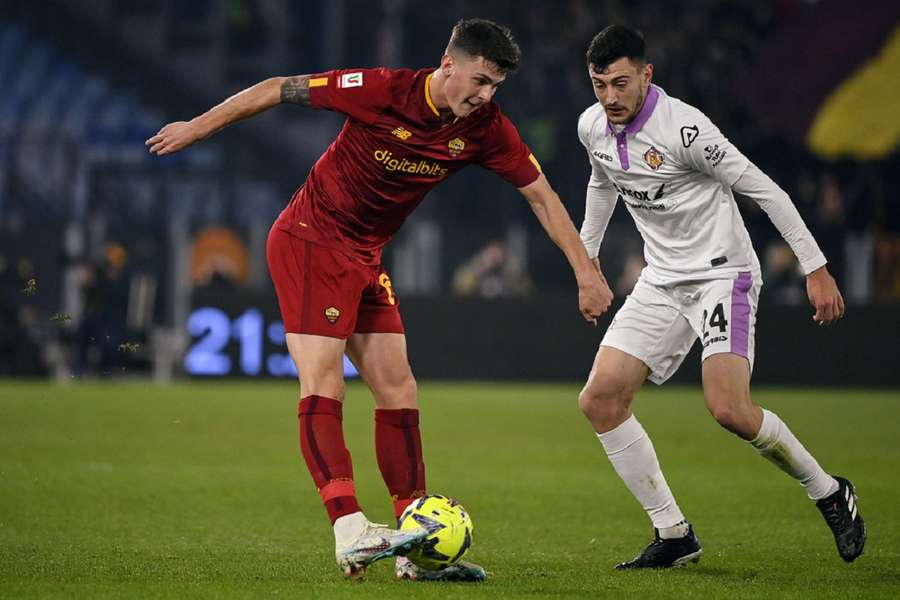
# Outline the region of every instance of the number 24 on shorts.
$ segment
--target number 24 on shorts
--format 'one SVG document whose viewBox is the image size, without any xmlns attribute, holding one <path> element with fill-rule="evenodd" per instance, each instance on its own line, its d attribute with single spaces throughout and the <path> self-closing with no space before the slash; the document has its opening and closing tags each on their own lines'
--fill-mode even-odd
<svg viewBox="0 0 900 600">
<path fill-rule="evenodd" d="M 703 315 L 703 337 L 704 341 L 711 333 L 707 330 L 707 322 L 710 328 L 717 327 L 720 333 L 723 333 L 727 331 L 728 322 L 725 317 L 723 303 L 718 303 L 711 313 L 707 310 L 704 310 Z"/>
</svg>

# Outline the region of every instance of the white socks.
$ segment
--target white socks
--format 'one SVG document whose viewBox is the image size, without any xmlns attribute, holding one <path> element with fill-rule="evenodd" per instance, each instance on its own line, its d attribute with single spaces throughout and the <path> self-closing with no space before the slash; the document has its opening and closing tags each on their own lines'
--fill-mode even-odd
<svg viewBox="0 0 900 600">
<path fill-rule="evenodd" d="M 633 414 L 627 420 L 611 431 L 597 435 L 614 469 L 647 513 L 662 538 L 682 537 L 687 534 L 688 526 L 661 471 L 653 446 L 645 431 Z M 801 483 L 811 500 L 818 500 L 835 492 L 839 488 L 836 480 L 825 472 L 776 414 L 762 408 L 763 418 L 759 433 L 750 443 L 759 453 Z"/>
<path fill-rule="evenodd" d="M 335 538 L 335 545 L 338 550 L 346 547 L 360 535 L 368 524 L 368 521 L 363 512 L 359 511 L 343 516 L 335 520 L 333 527 Z"/>
<path fill-rule="evenodd" d="M 681 537 L 687 533 L 687 526 L 680 510 L 661 471 L 654 448 L 645 431 L 633 414 L 627 420 L 611 431 L 597 435 L 605 450 L 615 470 L 647 513 L 655 528 L 659 529 L 662 537 Z M 682 527 L 685 531 L 680 535 Z"/>
<path fill-rule="evenodd" d="M 660 538 L 663 539 L 669 539 L 682 538 L 688 535 L 691 526 L 684 520 L 674 526 L 658 529 Z"/>
<path fill-rule="evenodd" d="M 803 485 L 810 499 L 818 500 L 835 492 L 839 488 L 836 480 L 825 472 L 779 417 L 766 409 L 762 409 L 763 419 L 758 435 L 749 442 L 760 454 Z"/>
</svg>

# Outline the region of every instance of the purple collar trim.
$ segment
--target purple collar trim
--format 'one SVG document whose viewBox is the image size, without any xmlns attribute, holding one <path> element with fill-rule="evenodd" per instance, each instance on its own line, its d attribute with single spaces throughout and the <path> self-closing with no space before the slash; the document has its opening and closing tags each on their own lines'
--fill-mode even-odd
<svg viewBox="0 0 900 600">
<path fill-rule="evenodd" d="M 616 134 L 608 120 L 606 131 L 607 135 L 615 135 L 617 143 L 617 152 L 621 167 L 626 171 L 630 169 L 630 164 L 628 156 L 627 134 L 634 134 L 641 130 L 644 125 L 653 113 L 659 97 L 659 92 L 655 85 L 651 85 L 643 105 L 640 110 L 633 120 L 620 132 Z"/>
<path fill-rule="evenodd" d="M 644 125 L 653 113 L 659 97 L 659 93 L 658 89 L 655 85 L 651 84 L 648 92 L 642 107 L 635 117 L 623 130 L 625 133 L 632 134 L 636 133 L 641 130 Z M 607 135 L 614 135 L 616 134 L 608 120 L 606 131 Z"/>
</svg>

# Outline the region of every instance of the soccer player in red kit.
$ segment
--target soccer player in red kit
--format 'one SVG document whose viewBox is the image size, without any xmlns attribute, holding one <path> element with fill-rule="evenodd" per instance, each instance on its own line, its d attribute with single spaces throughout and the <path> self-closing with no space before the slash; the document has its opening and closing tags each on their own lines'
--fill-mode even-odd
<svg viewBox="0 0 900 600">
<path fill-rule="evenodd" d="M 299 422 L 301 451 L 333 525 L 338 565 L 347 577 L 359 577 L 373 561 L 397 554 L 397 578 L 484 580 L 483 568 L 464 562 L 440 571 L 427 572 L 400 556 L 424 538 L 425 530 L 402 532 L 369 522 L 357 503 L 351 461 L 342 434 L 343 356 L 346 351 L 375 397 L 376 458 L 398 517 L 412 500 L 425 494 L 425 474 L 420 437 L 416 384 L 409 365 L 397 294 L 381 263 L 382 249 L 429 190 L 468 164 L 477 164 L 494 172 L 519 189 L 554 242 L 562 249 L 577 278 L 580 310 L 586 320 L 593 321 L 608 308 L 613 296 L 601 273 L 592 264 L 564 207 L 544 176 L 538 162 L 492 98 L 504 78 L 519 65 L 520 52 L 508 29 L 486 20 L 465 19 L 456 24 L 439 67 L 418 70 L 377 68 L 337 70 L 314 74 L 270 78 L 239 93 L 191 121 L 171 123 L 146 142 L 158 156 L 181 150 L 233 123 L 285 102 L 344 113 L 347 117 L 342 131 L 312 168 L 304 185 L 296 192 L 271 229 L 267 246 L 268 261 L 284 322 L 288 349 L 298 369 L 301 388 Z"/>
</svg>

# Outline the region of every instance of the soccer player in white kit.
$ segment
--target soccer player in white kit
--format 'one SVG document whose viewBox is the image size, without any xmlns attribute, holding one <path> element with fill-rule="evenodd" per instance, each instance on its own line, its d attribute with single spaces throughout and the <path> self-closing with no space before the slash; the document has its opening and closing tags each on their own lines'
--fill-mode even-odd
<svg viewBox="0 0 900 600">
<path fill-rule="evenodd" d="M 588 153 L 592 171 L 587 190 L 586 213 L 581 235 L 589 256 L 595 258 L 617 200 L 625 204 L 644 241 L 645 269 L 603 338 L 587 382 L 579 398 L 580 407 L 594 429 L 616 472 L 646 511 L 655 529 L 654 540 L 634 559 L 617 565 L 617 569 L 673 567 L 700 560 L 702 546 L 675 500 L 662 473 L 651 441 L 631 410 L 632 398 L 647 378 L 660 385 L 675 372 L 698 337 L 702 344 L 702 379 L 705 402 L 712 416 L 724 427 L 750 443 L 759 453 L 801 483 L 821 512 L 834 535 L 840 556 L 849 563 L 862 553 L 867 536 L 851 481 L 827 474 L 777 415 L 754 404 L 749 393 L 754 355 L 755 316 L 761 285 L 759 262 L 733 196 L 732 189 L 757 201 L 795 253 L 806 276 L 807 295 L 815 308 L 814 321 L 824 326 L 842 317 L 845 303 L 827 268 L 825 258 L 787 194 L 733 145 L 701 111 L 673 97 L 651 82 L 654 67 L 646 61 L 644 39 L 638 31 L 613 24 L 593 38 L 587 54 L 589 72 L 598 102 L 581 114 L 577 132 Z"/>
</svg>

